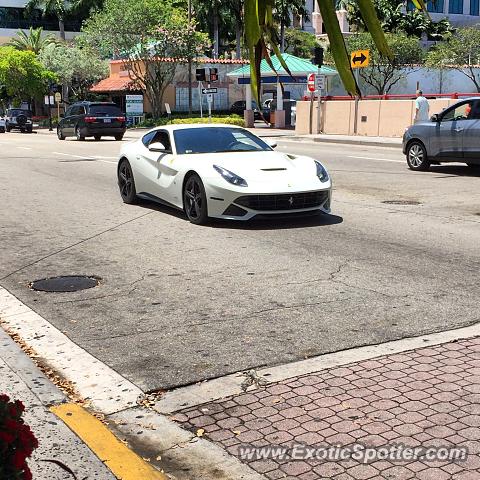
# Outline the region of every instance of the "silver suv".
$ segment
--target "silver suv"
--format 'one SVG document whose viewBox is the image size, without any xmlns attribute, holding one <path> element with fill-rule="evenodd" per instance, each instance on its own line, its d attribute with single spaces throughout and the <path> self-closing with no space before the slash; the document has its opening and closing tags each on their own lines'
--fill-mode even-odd
<svg viewBox="0 0 480 480">
<path fill-rule="evenodd" d="M 403 137 L 403 152 L 406 156 L 409 168 L 413 170 L 427 170 L 431 164 L 438 164 L 449 162 L 461 162 L 473 167 L 480 167 L 480 98 L 475 97 L 462 100 L 431 117 L 430 121 L 422 122 L 413 125 L 407 129 Z"/>
<path fill-rule="evenodd" d="M 33 127 L 32 115 L 31 111 L 23 109 L 17 108 L 11 108 L 6 111 L 5 120 L 5 128 L 8 133 L 13 129 L 17 129 L 24 132 L 32 133 Z"/>
</svg>

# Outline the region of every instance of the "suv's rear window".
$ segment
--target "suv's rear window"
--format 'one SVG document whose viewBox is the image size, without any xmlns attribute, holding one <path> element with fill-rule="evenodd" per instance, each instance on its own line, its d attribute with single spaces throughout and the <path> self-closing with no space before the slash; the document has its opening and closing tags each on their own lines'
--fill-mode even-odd
<svg viewBox="0 0 480 480">
<path fill-rule="evenodd" d="M 33 113 L 27 110 L 19 109 L 12 109 L 8 111 L 8 112 L 10 116 L 15 117 L 22 114 L 28 116 L 26 117 L 31 117 Z"/>
<path fill-rule="evenodd" d="M 117 106 L 113 105 L 104 105 L 98 104 L 100 105 L 90 105 L 89 110 L 89 114 L 103 116 L 101 115 L 110 116 L 123 116 L 123 114 L 119 108 Z"/>
</svg>

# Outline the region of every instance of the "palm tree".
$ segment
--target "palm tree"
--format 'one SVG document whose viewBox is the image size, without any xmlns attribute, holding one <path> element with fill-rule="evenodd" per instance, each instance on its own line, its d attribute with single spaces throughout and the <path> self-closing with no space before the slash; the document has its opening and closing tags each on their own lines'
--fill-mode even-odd
<svg viewBox="0 0 480 480">
<path fill-rule="evenodd" d="M 276 0 L 274 6 L 274 16 L 280 25 L 280 51 L 283 53 L 285 49 L 285 28 L 290 26 L 291 20 L 291 14 L 298 15 L 296 16 L 306 17 L 307 13 L 304 0 Z"/>
<path fill-rule="evenodd" d="M 29 0 L 25 6 L 25 10 L 27 14 L 31 12 L 36 9 L 41 10 L 43 15 L 54 15 L 58 20 L 60 36 L 62 40 L 65 40 L 65 19 L 66 15 L 72 8 L 71 4 L 65 0 Z"/>
<path fill-rule="evenodd" d="M 7 45 L 15 48 L 18 50 L 25 50 L 34 52 L 37 55 L 48 45 L 56 43 L 55 36 L 51 35 L 42 36 L 43 32 L 43 28 L 41 27 L 35 29 L 31 26 L 28 33 L 27 33 L 22 30 L 19 30 L 16 35 L 16 37 L 12 38 Z"/>
<path fill-rule="evenodd" d="M 270 64 L 269 48 L 271 48 L 286 71 L 288 71 L 287 66 L 283 60 L 278 45 L 278 39 L 273 14 L 274 4 L 273 0 L 245 0 L 245 35 L 250 57 L 251 81 L 252 93 L 258 103 L 261 80 L 260 71 L 260 64 L 264 57 Z M 349 94 L 359 96 L 361 93 L 354 77 L 345 43 L 336 14 L 335 2 L 328 0 L 317 0 L 324 25 L 326 29 L 330 45 L 330 49 L 340 77 L 345 88 Z M 379 52 L 385 57 L 393 61 L 393 54 L 388 46 L 372 0 L 356 0 L 367 29 L 370 33 Z M 424 0 L 413 0 L 422 10 L 426 11 Z"/>
</svg>

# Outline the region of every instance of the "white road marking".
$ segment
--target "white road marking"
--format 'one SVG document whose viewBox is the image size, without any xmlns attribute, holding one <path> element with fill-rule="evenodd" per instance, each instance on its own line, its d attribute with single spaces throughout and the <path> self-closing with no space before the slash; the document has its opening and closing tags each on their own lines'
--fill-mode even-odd
<svg viewBox="0 0 480 480">
<path fill-rule="evenodd" d="M 66 156 L 74 158 L 85 159 L 95 159 L 91 156 L 87 155 L 80 156 L 82 155 L 77 155 L 65 153 L 59 152 L 52 152 L 53 154 L 58 155 Z"/>
<path fill-rule="evenodd" d="M 391 159 L 372 157 L 360 156 L 353 156 L 349 155 L 348 158 L 362 159 L 380 161 L 397 163 L 401 163 L 403 164 L 407 162 L 400 160 L 398 160 Z"/>
<path fill-rule="evenodd" d="M 69 338 L 3 288 L 0 286 L 0 318 L 4 325 L 16 333 L 48 363 L 55 369 L 63 374 L 73 383 L 84 398 L 88 398 L 94 408 L 107 414 L 117 412 L 123 409 L 135 406 L 138 396 L 143 393 L 140 389 L 91 355 L 73 342 Z"/>
<path fill-rule="evenodd" d="M 86 159 L 97 160 L 104 163 L 117 164 L 117 162 L 116 161 L 106 160 L 104 160 L 108 158 L 115 159 L 116 157 L 93 156 L 89 155 L 84 155 L 84 156 L 66 153 L 60 152 L 52 152 L 53 154 L 58 155 L 67 156 L 73 158 Z"/>
<path fill-rule="evenodd" d="M 265 477 L 259 474 L 220 447 L 183 429 L 176 423 L 165 416 L 138 406 L 136 402 L 138 396 L 145 394 L 138 387 L 98 360 L 73 342 L 61 332 L 2 287 L 0 287 L 0 325 L 15 333 L 55 370 L 68 380 L 74 383 L 77 390 L 82 397 L 90 401 L 92 407 L 98 412 L 110 417 L 124 434 L 136 437 L 140 428 L 143 434 L 142 438 L 155 449 L 167 463 L 172 459 L 174 465 L 181 465 L 199 474 L 198 478 L 205 480 L 216 480 L 220 477 L 226 480 L 264 480 Z"/>
<path fill-rule="evenodd" d="M 18 149 L 31 150 L 33 149 L 30 147 L 17 146 Z"/>
</svg>

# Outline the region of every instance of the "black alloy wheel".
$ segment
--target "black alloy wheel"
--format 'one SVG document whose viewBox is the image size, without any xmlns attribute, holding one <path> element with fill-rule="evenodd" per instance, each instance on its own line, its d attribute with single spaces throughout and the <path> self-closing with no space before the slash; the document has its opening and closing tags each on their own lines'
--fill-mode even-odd
<svg viewBox="0 0 480 480">
<path fill-rule="evenodd" d="M 184 210 L 190 222 L 194 224 L 199 225 L 207 223 L 208 219 L 207 200 L 204 186 L 200 177 L 196 174 L 191 174 L 185 182 L 183 196 Z"/>
<path fill-rule="evenodd" d="M 118 173 L 118 183 L 121 196 L 124 203 L 128 204 L 132 204 L 136 203 L 137 198 L 135 184 L 132 170 L 130 165 L 128 161 L 124 159 L 119 166 Z"/>
<path fill-rule="evenodd" d="M 79 126 L 76 126 L 75 131 L 75 135 L 78 141 L 84 141 L 86 137 L 81 134 L 81 131 Z"/>
<path fill-rule="evenodd" d="M 58 125 L 57 130 L 57 136 L 59 140 L 65 140 L 65 136 L 64 136 L 62 131 L 60 127 Z"/>
</svg>

